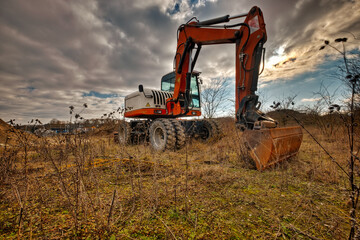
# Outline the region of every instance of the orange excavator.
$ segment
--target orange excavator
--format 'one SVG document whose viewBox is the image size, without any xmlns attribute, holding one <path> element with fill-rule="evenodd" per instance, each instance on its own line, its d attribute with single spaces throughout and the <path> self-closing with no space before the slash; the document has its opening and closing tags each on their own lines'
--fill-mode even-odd
<svg viewBox="0 0 360 240">
<path fill-rule="evenodd" d="M 256 165 L 257 169 L 262 170 L 291 157 L 297 153 L 302 141 L 302 132 L 300 127 L 291 127 L 281 128 L 277 127 L 277 122 L 260 111 L 260 103 L 256 94 L 261 60 L 264 60 L 264 50 L 263 46 L 267 39 L 263 14 L 259 7 L 254 6 L 248 13 L 234 16 L 225 16 L 200 22 L 195 18 L 179 26 L 178 31 L 177 47 L 174 62 L 174 71 L 164 76 L 161 81 L 161 90 L 148 89 L 140 85 L 138 91 L 125 97 L 125 117 L 136 119 L 129 122 L 124 121 L 119 128 L 119 142 L 128 143 L 141 139 L 149 141 L 154 149 L 158 150 L 173 149 L 178 149 L 184 146 L 186 135 L 199 138 L 205 141 L 219 134 L 221 130 L 216 121 L 210 119 L 182 120 L 177 118 L 201 116 L 201 107 L 199 85 L 199 74 L 194 68 L 202 47 L 207 45 L 228 44 L 235 44 L 235 58 L 236 78 L 235 96 L 236 124 L 243 132 L 242 136 Z M 246 18 L 243 22 L 226 25 L 219 25 L 240 18 Z"/>
</svg>

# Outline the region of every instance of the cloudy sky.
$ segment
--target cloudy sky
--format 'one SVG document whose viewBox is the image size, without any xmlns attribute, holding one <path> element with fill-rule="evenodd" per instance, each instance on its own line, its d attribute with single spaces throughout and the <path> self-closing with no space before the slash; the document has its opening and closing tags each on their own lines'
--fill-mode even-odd
<svg viewBox="0 0 360 240">
<path fill-rule="evenodd" d="M 161 76 L 171 71 L 176 45 L 176 31 L 178 26 L 195 15 L 200 21 L 228 14 L 232 15 L 248 12 L 252 6 L 257 5 L 262 9 L 267 27 L 266 58 L 265 72 L 260 77 L 260 91 L 266 98 L 268 102 L 297 93 L 297 102 L 301 104 L 310 103 L 317 97 L 313 95 L 323 81 L 332 91 L 339 86 L 340 82 L 331 78 L 331 71 L 341 64 L 341 56 L 334 50 L 330 48 L 318 51 L 324 40 L 329 39 L 334 46 L 342 47 L 332 41 L 339 37 L 347 37 L 348 41 L 346 45 L 349 55 L 359 53 L 360 23 L 360 1 L 342 0 L 265 0 L 261 1 L 237 0 L 101 0 L 48 1 L 39 0 L 26 1 L 4 0 L 0 2 L 0 118 L 4 120 L 15 119 L 19 123 L 25 123 L 33 118 L 38 118 L 44 122 L 54 119 L 69 120 L 69 106 L 73 104 L 76 113 L 81 111 L 83 103 L 87 103 L 89 108 L 82 112 L 84 118 L 98 117 L 121 106 L 124 95 L 136 90 L 138 85 L 142 84 L 146 87 L 159 88 Z M 234 46 L 207 46 L 203 48 L 196 67 L 202 74 L 205 84 L 212 78 L 224 77 L 234 82 Z"/>
</svg>

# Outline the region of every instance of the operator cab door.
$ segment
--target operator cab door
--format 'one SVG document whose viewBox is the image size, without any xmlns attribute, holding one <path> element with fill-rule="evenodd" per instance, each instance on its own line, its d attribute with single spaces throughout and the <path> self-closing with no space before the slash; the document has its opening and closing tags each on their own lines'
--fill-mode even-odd
<svg viewBox="0 0 360 240">
<path fill-rule="evenodd" d="M 200 93 L 198 76 L 200 75 L 200 72 L 193 72 L 191 79 L 190 89 L 191 93 L 191 99 L 192 99 L 191 103 L 189 107 L 192 108 L 200 108 Z M 163 91 L 174 92 L 175 84 L 175 77 L 176 75 L 174 71 L 163 76 L 161 80 L 161 90 Z"/>
</svg>

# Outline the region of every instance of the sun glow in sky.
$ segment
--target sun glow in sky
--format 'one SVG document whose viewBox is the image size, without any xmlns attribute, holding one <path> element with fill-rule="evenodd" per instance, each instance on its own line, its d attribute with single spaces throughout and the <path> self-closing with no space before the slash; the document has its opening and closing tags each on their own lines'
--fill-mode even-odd
<svg viewBox="0 0 360 240">
<path fill-rule="evenodd" d="M 266 64 L 266 68 L 275 68 L 275 65 L 280 63 L 286 60 L 287 58 L 287 57 L 284 53 L 285 48 L 282 46 L 280 46 L 275 52 L 275 54 L 270 57 L 267 61 Z"/>
</svg>

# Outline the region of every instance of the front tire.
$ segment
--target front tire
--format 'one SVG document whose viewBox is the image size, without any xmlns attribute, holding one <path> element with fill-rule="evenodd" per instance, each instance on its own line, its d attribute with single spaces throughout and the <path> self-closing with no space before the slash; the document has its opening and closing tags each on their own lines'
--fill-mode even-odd
<svg viewBox="0 0 360 240">
<path fill-rule="evenodd" d="M 159 151 L 163 151 L 167 149 L 172 150 L 176 149 L 175 148 L 176 140 L 176 136 L 175 129 L 171 121 L 167 119 L 160 119 L 153 121 L 150 127 L 149 132 L 149 136 L 151 145 L 153 149 Z"/>
<path fill-rule="evenodd" d="M 180 121 L 175 119 L 171 119 L 170 121 L 171 121 L 175 129 L 176 142 L 175 147 L 176 145 L 176 149 L 180 149 L 184 147 L 186 142 L 186 139 L 185 130 Z"/>
</svg>

